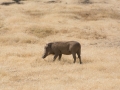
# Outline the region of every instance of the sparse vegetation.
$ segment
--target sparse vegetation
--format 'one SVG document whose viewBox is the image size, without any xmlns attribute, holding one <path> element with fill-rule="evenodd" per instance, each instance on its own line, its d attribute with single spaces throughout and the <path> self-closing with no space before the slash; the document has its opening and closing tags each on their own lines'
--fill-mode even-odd
<svg viewBox="0 0 120 90">
<path fill-rule="evenodd" d="M 81 3 L 87 4 L 91 3 L 90 0 L 85 0 Z"/>
<path fill-rule="evenodd" d="M 12 0 L 19 4 L 21 0 Z"/>
<path fill-rule="evenodd" d="M 119 70 L 120 66 L 120 29 L 120 0 L 107 0 L 109 1 L 101 0 L 23 0 L 19 1 L 24 4 L 17 4 L 11 0 L 0 0 L 0 90 L 80 90 L 119 90 L 120 86 L 119 84 L 120 74 Z M 82 65 L 80 65 L 78 58 L 75 64 L 73 64 L 72 55 L 63 55 L 61 61 L 57 60 L 53 63 L 53 56 L 49 56 L 44 60 L 41 58 L 43 54 L 45 44 L 49 42 L 58 41 L 71 41 L 73 40 L 77 41 L 81 43 L 82 50 L 81 51 Z M 2 5 L 4 1 L 6 5 Z M 81 3 L 85 1 L 87 3 Z"/>
<path fill-rule="evenodd" d="M 88 31 L 90 32 L 81 31 L 83 32 L 78 33 L 77 36 L 78 38 L 83 39 L 94 39 L 92 40 L 97 39 L 106 39 L 108 37 L 104 34 L 106 33 L 101 33 L 101 34 L 97 32 L 93 31 L 93 32 Z"/>
<path fill-rule="evenodd" d="M 65 14 L 66 16 L 67 17 L 80 20 L 88 20 L 86 21 L 91 20 L 89 21 L 93 20 L 94 21 L 108 18 L 115 19 L 120 19 L 120 13 L 112 10 L 113 9 L 104 9 L 98 8 L 100 9 L 92 9 L 88 10 L 90 9 L 86 10 L 72 11 L 68 12 L 64 12 L 64 16 Z"/>
<path fill-rule="evenodd" d="M 49 28 L 44 28 L 32 27 L 34 28 L 30 28 L 29 32 L 28 30 L 29 33 L 34 35 L 35 36 L 39 37 L 40 38 L 47 37 L 48 36 L 57 34 L 57 31 L 53 30 L 55 29 Z"/>
<path fill-rule="evenodd" d="M 45 12 L 34 10 L 30 10 L 26 11 L 26 14 L 31 16 L 34 17 L 38 17 L 39 18 L 45 15 Z"/>
</svg>

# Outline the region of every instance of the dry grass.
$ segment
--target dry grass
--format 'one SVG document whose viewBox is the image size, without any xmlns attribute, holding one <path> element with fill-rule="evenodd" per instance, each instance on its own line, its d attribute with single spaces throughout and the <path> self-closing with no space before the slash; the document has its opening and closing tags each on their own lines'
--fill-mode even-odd
<svg viewBox="0 0 120 90">
<path fill-rule="evenodd" d="M 0 64 L 0 90 L 81 90 L 120 90 L 119 82 L 120 84 L 120 55 L 119 57 L 120 49 L 120 7 L 119 9 L 120 4 L 120 0 L 107 0 L 109 1 L 101 0 L 89 0 L 90 2 L 86 4 L 84 0 L 24 0 L 20 1 L 24 4 L 17 4 L 15 3 L 7 5 L 1 5 L 1 3 L 6 2 L 11 2 L 8 0 L 1 0 L 0 3 Z M 57 60 L 53 63 L 53 55 L 49 56 L 44 60 L 41 58 L 44 50 L 44 45 L 49 42 L 58 41 L 69 41 L 74 40 L 80 42 L 82 46 L 82 53 L 81 55 L 83 64 L 80 65 L 78 58 L 75 64 L 73 64 L 73 60 L 72 55 L 63 55 L 62 59 L 61 61 Z"/>
<path fill-rule="evenodd" d="M 45 28 L 35 27 L 30 27 L 30 29 L 28 29 L 28 31 L 29 33 L 34 35 L 40 38 L 46 37 L 52 35 L 57 34 L 57 30 L 56 32 L 54 29 L 46 27 Z"/>
</svg>

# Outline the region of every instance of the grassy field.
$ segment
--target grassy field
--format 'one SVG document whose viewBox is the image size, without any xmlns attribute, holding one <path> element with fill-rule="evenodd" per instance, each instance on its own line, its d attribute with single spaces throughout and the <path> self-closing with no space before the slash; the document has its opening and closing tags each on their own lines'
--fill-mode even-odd
<svg viewBox="0 0 120 90">
<path fill-rule="evenodd" d="M 11 0 L 0 0 L 0 90 L 119 90 L 120 88 L 120 0 L 60 0 L 22 0 L 20 4 L 16 4 Z M 44 59 L 41 58 L 44 52 L 44 47 L 46 43 L 56 41 L 69 41 L 74 40 L 80 42 L 82 47 L 82 55 L 81 53 L 82 61 L 82 65 L 79 64 L 79 59 L 74 65 L 72 55 L 63 55 L 62 59 L 61 61 L 57 60 L 53 63 L 53 56 L 51 55 Z"/>
</svg>

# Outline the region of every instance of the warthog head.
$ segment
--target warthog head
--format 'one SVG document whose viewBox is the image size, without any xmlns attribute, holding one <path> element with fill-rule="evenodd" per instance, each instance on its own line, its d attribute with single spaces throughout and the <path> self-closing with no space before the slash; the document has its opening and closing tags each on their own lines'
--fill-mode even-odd
<svg viewBox="0 0 120 90">
<path fill-rule="evenodd" d="M 47 57 L 50 53 L 51 54 L 52 49 L 51 48 L 51 43 L 50 43 L 46 44 L 46 46 L 44 48 L 44 53 L 42 57 L 43 59 Z"/>
</svg>

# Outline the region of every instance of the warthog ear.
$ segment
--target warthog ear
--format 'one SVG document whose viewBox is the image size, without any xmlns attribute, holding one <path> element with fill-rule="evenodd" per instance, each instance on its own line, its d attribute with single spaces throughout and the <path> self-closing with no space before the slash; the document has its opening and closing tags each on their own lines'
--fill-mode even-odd
<svg viewBox="0 0 120 90">
<path fill-rule="evenodd" d="M 48 43 L 48 45 L 47 43 L 48 47 L 52 48 L 51 47 L 52 43 Z"/>
</svg>

